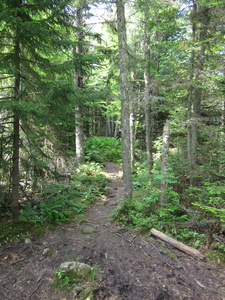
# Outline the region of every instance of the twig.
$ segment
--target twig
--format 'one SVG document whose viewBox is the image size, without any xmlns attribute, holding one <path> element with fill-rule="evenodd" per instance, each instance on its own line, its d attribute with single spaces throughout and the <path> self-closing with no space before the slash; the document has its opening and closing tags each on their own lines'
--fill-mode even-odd
<svg viewBox="0 0 225 300">
<path fill-rule="evenodd" d="M 152 259 L 151 258 L 145 251 L 144 254 L 148 259 Z"/>
<path fill-rule="evenodd" d="M 140 234 L 138 233 L 134 235 L 133 235 L 131 239 L 129 241 L 131 244 L 135 238 Z"/>
<path fill-rule="evenodd" d="M 115 231 L 111 231 L 111 233 L 115 233 L 117 235 L 122 239 L 130 244 L 132 244 L 132 243 L 135 237 L 136 239 L 137 235 L 136 235 L 130 239 L 130 240 L 123 237 L 122 235 Z"/>
<path fill-rule="evenodd" d="M 42 278 L 38 280 L 40 281 L 39 282 L 35 289 L 24 299 L 29 299 L 31 296 L 32 295 L 36 292 L 41 285 L 43 280 Z"/>
</svg>

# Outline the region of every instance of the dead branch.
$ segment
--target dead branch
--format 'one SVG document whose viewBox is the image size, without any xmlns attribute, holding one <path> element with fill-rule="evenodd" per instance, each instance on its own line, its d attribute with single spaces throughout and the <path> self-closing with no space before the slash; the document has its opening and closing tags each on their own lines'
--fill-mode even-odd
<svg viewBox="0 0 225 300">
<path fill-rule="evenodd" d="M 40 280 L 39 278 L 39 282 L 36 287 L 26 298 L 27 299 L 29 299 L 38 289 L 41 285 L 43 281 L 42 277 Z"/>
<path fill-rule="evenodd" d="M 180 242 L 168 236 L 157 230 L 153 228 L 150 231 L 151 234 L 168 243 L 174 247 L 198 259 L 204 260 L 205 258 L 199 251 Z"/>
</svg>

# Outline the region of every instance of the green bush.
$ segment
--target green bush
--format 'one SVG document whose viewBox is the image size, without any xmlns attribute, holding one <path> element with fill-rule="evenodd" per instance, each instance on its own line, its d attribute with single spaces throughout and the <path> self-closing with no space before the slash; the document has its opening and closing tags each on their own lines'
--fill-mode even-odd
<svg viewBox="0 0 225 300">
<path fill-rule="evenodd" d="M 149 230 L 153 227 L 159 230 L 170 231 L 174 226 L 174 222 L 178 223 L 182 220 L 188 219 L 188 216 L 182 211 L 178 204 L 178 199 L 176 193 L 173 191 L 168 191 L 168 203 L 162 206 L 159 201 L 160 192 L 157 188 L 151 187 L 151 188 L 146 195 L 146 189 L 141 189 L 134 192 L 133 199 L 124 199 L 121 203 L 119 207 L 114 211 L 113 215 L 120 223 L 124 224 L 129 227 L 145 232 Z"/>
<path fill-rule="evenodd" d="M 196 206 L 205 214 L 212 218 L 216 218 L 221 222 L 225 222 L 225 182 L 223 181 L 218 181 L 217 182 L 213 182 L 211 183 L 207 182 L 200 188 L 189 187 L 190 194 L 188 195 L 192 196 L 193 201 L 194 200 L 192 204 Z"/>
<path fill-rule="evenodd" d="M 93 161 L 98 163 L 102 163 L 107 161 L 116 162 L 120 162 L 121 160 L 121 144 L 120 140 L 116 138 L 104 137 L 94 137 L 87 139 L 87 140 L 85 144 L 85 156 L 87 161 Z"/>
<path fill-rule="evenodd" d="M 43 234 L 42 228 L 46 229 L 49 227 L 56 226 L 61 223 L 67 221 L 74 221 L 81 218 L 79 215 L 83 214 L 89 205 L 108 192 L 108 183 L 109 179 L 100 171 L 99 166 L 97 167 L 98 171 L 94 175 L 93 173 L 96 168 L 92 162 L 90 167 L 94 169 L 89 173 L 90 169 L 87 165 L 84 170 L 76 175 L 73 175 L 72 181 L 62 183 L 54 182 L 50 182 L 42 186 L 42 190 L 35 194 L 32 200 L 24 202 L 20 205 L 20 222 L 14 227 L 11 222 L 0 223 L 0 244 L 20 238 L 25 235 L 34 233 L 37 228 L 38 230 L 37 236 L 41 230 Z"/>
<path fill-rule="evenodd" d="M 32 202 L 28 202 L 23 205 L 20 212 L 20 221 L 28 221 L 32 223 L 38 223 L 43 225 L 49 222 L 54 222 L 58 224 L 62 222 L 67 221 L 75 214 L 81 213 L 85 211 L 86 205 L 81 201 L 76 201 L 76 197 L 80 198 L 83 194 L 78 190 L 76 190 L 76 185 L 72 184 L 64 186 L 65 185 L 56 185 L 52 184 L 47 186 L 42 196 L 42 200 L 35 204 L 32 204 Z"/>
</svg>

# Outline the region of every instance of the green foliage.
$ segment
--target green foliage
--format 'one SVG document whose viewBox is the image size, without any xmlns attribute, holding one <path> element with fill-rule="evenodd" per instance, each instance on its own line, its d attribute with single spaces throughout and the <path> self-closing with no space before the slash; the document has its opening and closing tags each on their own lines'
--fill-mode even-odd
<svg viewBox="0 0 225 300">
<path fill-rule="evenodd" d="M 206 256 L 211 260 L 217 263 L 221 263 L 225 264 L 225 246 L 223 242 L 222 242 L 217 238 L 216 238 L 212 249 L 209 249 L 209 250 Z"/>
<path fill-rule="evenodd" d="M 103 173 L 95 175 L 91 174 L 82 173 L 72 177 L 72 181 L 65 183 L 51 182 L 42 187 L 42 193 L 36 193 L 31 201 L 26 201 L 20 205 L 20 222 L 14 227 L 12 222 L 0 223 L 0 243 L 4 243 L 10 241 L 20 238 L 25 235 L 34 233 L 36 236 L 36 230 L 43 233 L 49 226 L 56 226 L 63 222 L 75 221 L 79 219 L 79 215 L 83 214 L 89 205 L 108 192 L 108 178 L 105 177 Z"/>
<path fill-rule="evenodd" d="M 85 156 L 87 161 L 93 161 L 98 163 L 102 163 L 106 161 L 118 162 L 121 161 L 121 145 L 120 140 L 116 138 L 104 137 L 94 137 L 87 139 L 87 140 L 85 144 Z"/>
<path fill-rule="evenodd" d="M 5 223 L 0 223 L 0 246 L 4 243 L 13 242 L 11 241 L 18 240 L 22 240 L 25 236 L 29 236 L 32 234 L 33 237 L 37 237 L 41 236 L 45 233 L 46 229 L 41 226 L 37 224 L 32 223 L 28 222 L 22 222 L 22 221 L 18 223 L 9 222 Z"/>
<path fill-rule="evenodd" d="M 225 182 L 223 181 L 216 181 L 218 182 L 214 182 L 210 183 L 208 182 L 202 187 L 198 188 L 194 188 L 192 187 L 188 189 L 192 191 L 188 194 L 195 200 L 192 204 L 197 207 L 206 215 L 211 215 L 212 218 L 218 218 L 220 222 L 225 222 Z"/>
<path fill-rule="evenodd" d="M 197 232 L 188 228 L 187 223 L 190 222 L 190 216 L 180 207 L 177 195 L 171 194 L 168 203 L 162 206 L 159 201 L 160 192 L 152 186 L 151 189 L 141 188 L 135 191 L 133 199 L 124 199 L 118 208 L 114 211 L 113 216 L 118 222 L 127 226 L 133 229 L 148 232 L 151 228 L 155 228 L 179 240 L 189 244 L 195 247 L 199 247 L 205 241 L 205 235 Z"/>
<path fill-rule="evenodd" d="M 86 206 L 82 203 L 76 203 L 73 198 L 75 193 L 71 193 L 70 194 L 68 190 L 67 193 L 54 196 L 45 197 L 47 198 L 41 201 L 39 205 L 33 205 L 29 202 L 25 204 L 25 208 L 21 209 L 21 214 L 19 220 L 22 221 L 29 221 L 33 223 L 39 223 L 43 225 L 47 222 L 54 222 L 58 224 L 65 221 L 69 221 L 72 215 L 84 212 Z"/>
<path fill-rule="evenodd" d="M 88 162 L 79 166 L 78 170 L 77 170 L 80 176 L 82 175 L 87 176 L 94 176 L 102 174 L 102 167 L 99 163 L 93 162 Z"/>
<path fill-rule="evenodd" d="M 190 222 L 190 215 L 181 207 L 178 193 L 172 188 L 179 183 L 177 178 L 171 169 L 167 174 L 162 174 L 159 170 L 154 169 L 151 174 L 146 173 L 142 167 L 136 169 L 136 172 L 133 176 L 134 192 L 133 199 L 124 199 L 118 208 L 114 211 L 113 216 L 118 222 L 127 226 L 133 229 L 148 232 L 151 228 L 155 228 L 177 239 L 188 243 L 198 248 L 202 243 L 204 239 L 204 235 L 188 228 L 187 223 Z M 159 200 L 160 198 L 160 181 L 165 178 L 166 178 L 168 186 L 167 191 L 167 197 L 168 201 L 162 206 Z"/>
<path fill-rule="evenodd" d="M 135 229 L 143 231 L 147 231 L 154 227 L 160 230 L 164 230 L 168 231 L 173 229 L 175 223 L 178 223 L 183 220 L 187 220 L 188 216 L 181 211 L 177 195 L 174 191 L 168 191 L 168 203 L 163 206 L 159 203 L 160 192 L 159 189 L 153 186 L 148 186 L 148 188 L 144 187 L 137 190 L 134 193 L 133 199 L 124 199 L 118 208 L 114 211 L 113 215 L 119 222 L 124 224 Z"/>
<path fill-rule="evenodd" d="M 94 268 L 79 268 L 72 270 L 68 270 L 60 269 L 56 271 L 56 277 L 53 281 L 51 286 L 58 290 L 63 290 L 61 291 L 69 292 L 73 291 L 76 295 L 79 290 L 79 299 L 92 299 L 93 293 L 93 291 L 96 287 L 97 279 L 97 275 L 99 271 L 97 267 L 92 267 Z"/>
</svg>

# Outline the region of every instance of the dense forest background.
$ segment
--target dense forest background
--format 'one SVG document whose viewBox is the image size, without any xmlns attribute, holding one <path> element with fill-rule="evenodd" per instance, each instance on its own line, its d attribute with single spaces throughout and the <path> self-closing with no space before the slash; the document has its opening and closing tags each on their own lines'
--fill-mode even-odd
<svg viewBox="0 0 225 300">
<path fill-rule="evenodd" d="M 123 164 L 125 198 L 114 214 L 118 221 L 142 230 L 148 230 L 153 226 L 186 241 L 191 240 L 196 247 L 202 244 L 209 248 L 213 245 L 220 255 L 224 252 L 225 190 L 225 98 L 225 65 L 224 58 L 225 6 L 223 1 L 197 0 L 186 1 L 158 0 L 143 0 L 110 2 L 57 0 L 3 0 L 0 4 L 0 185 L 0 202 L 2 225 L 11 224 L 9 220 L 44 224 L 46 219 L 62 221 L 68 219 L 71 211 L 78 213 L 85 209 L 84 199 L 90 199 L 93 188 L 88 195 L 81 191 L 94 182 L 96 196 L 106 191 L 106 180 L 99 170 L 104 161 L 115 161 Z M 80 200 L 79 204 L 70 202 L 72 196 Z M 76 193 L 71 196 L 71 184 Z M 59 203 L 52 200 L 58 197 Z"/>
</svg>

